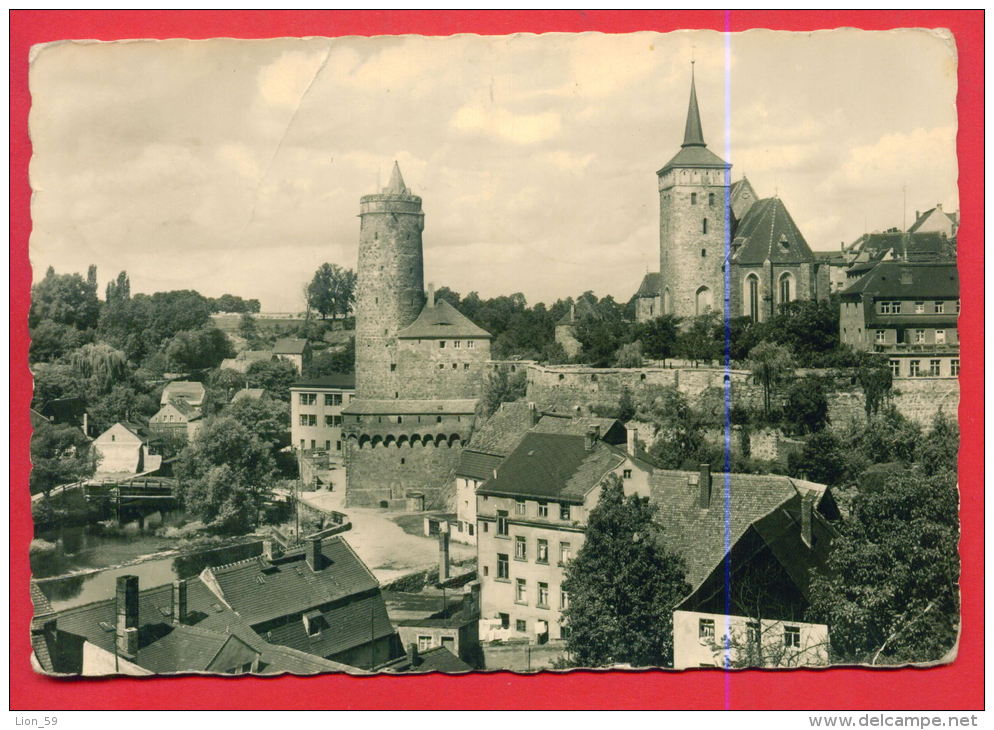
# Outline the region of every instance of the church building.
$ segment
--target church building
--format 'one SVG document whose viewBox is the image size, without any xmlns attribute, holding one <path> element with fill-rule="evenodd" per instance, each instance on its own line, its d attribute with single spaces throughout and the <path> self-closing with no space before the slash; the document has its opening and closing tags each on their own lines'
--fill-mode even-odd
<svg viewBox="0 0 994 730">
<path fill-rule="evenodd" d="M 746 178 L 731 183 L 731 165 L 707 148 L 702 129 L 693 74 L 683 143 L 679 151 L 657 172 L 660 207 L 660 271 L 647 274 L 636 296 L 636 311 L 639 322 L 668 313 L 686 319 L 712 312 L 723 312 L 726 287 L 729 295 L 730 317 L 749 316 L 760 322 L 777 313 L 781 305 L 797 300 L 824 300 L 829 294 L 828 266 L 816 258 L 779 197 L 759 199 Z"/>
</svg>

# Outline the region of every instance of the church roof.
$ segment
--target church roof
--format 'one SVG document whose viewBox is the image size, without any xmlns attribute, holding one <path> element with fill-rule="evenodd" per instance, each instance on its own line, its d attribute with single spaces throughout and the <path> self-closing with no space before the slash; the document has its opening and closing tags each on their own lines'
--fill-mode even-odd
<svg viewBox="0 0 994 730">
<path fill-rule="evenodd" d="M 744 174 L 741 179 L 732 183 L 729 194 L 730 207 L 736 220 L 742 220 L 752 205 L 758 198 L 757 194 Z"/>
<path fill-rule="evenodd" d="M 758 265 L 769 261 L 773 263 L 788 264 L 810 262 L 814 261 L 813 253 L 780 199 L 775 197 L 760 200 L 753 204 L 737 226 L 733 238 L 733 261 L 739 264 Z"/>
<path fill-rule="evenodd" d="M 382 189 L 384 194 L 410 195 L 410 191 L 407 187 L 404 181 L 397 161 L 395 161 L 389 182 L 386 188 Z"/>
<path fill-rule="evenodd" d="M 403 339 L 428 338 L 491 338 L 490 333 L 478 326 L 444 299 L 439 299 L 433 303 L 427 302 L 419 315 L 412 324 L 398 332 L 397 337 Z"/>
<path fill-rule="evenodd" d="M 685 137 L 681 149 L 657 174 L 663 174 L 673 167 L 710 168 L 730 168 L 729 164 L 707 149 L 703 136 L 694 78 L 692 73 L 692 80 L 688 113 L 685 128 Z"/>
<path fill-rule="evenodd" d="M 646 273 L 635 296 L 640 298 L 645 297 L 652 298 L 660 296 L 661 286 L 660 274 L 657 272 Z"/>
</svg>

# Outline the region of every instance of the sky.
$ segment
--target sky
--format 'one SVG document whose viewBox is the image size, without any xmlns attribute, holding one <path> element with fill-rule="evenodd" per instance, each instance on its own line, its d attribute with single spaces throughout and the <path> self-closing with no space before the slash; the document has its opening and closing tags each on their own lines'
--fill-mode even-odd
<svg viewBox="0 0 994 730">
<path fill-rule="evenodd" d="M 227 293 L 260 300 L 264 311 L 302 310 L 304 286 L 323 261 L 356 268 L 359 198 L 386 185 L 395 159 L 407 184 L 424 202 L 425 281 L 486 297 L 523 292 L 531 304 L 592 291 L 627 301 L 647 270 L 658 270 L 658 197 L 655 174 L 681 147 L 693 64 L 704 132 L 709 148 L 732 164 L 732 179 L 746 175 L 761 198 L 779 195 L 814 250 L 835 249 L 868 231 L 912 224 L 916 209 L 958 209 L 956 153 L 956 51 L 950 37 L 924 31 L 841 30 L 812 33 L 687 31 L 672 33 L 278 39 L 270 40 L 63 42 L 34 48 L 30 74 L 33 200 L 30 254 L 36 278 L 50 265 L 62 274 L 97 265 L 100 286 L 126 269 L 134 293 L 193 288 L 209 297 Z"/>
</svg>

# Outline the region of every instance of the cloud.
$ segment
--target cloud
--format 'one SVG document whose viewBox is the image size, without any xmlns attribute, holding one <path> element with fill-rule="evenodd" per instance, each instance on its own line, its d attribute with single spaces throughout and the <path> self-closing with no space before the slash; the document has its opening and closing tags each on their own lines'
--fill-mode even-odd
<svg viewBox="0 0 994 730">
<path fill-rule="evenodd" d="M 475 102 L 465 105 L 458 110 L 451 121 L 451 127 L 460 132 L 468 133 L 479 132 L 519 144 L 528 145 L 546 141 L 555 137 L 561 130 L 561 119 L 559 114 L 551 111 L 535 114 L 516 114 L 506 109 L 492 105 Z"/>
<path fill-rule="evenodd" d="M 291 109 L 295 108 L 320 68 L 327 54 L 323 52 L 288 51 L 283 53 L 276 61 L 263 67 L 258 73 L 258 95 L 263 102 L 272 106 Z"/>
</svg>

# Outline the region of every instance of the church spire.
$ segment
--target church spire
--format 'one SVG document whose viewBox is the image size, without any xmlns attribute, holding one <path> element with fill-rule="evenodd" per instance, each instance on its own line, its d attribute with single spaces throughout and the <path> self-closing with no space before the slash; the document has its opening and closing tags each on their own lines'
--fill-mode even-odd
<svg viewBox="0 0 994 730">
<path fill-rule="evenodd" d="M 682 146 L 683 148 L 695 146 L 706 147 L 703 136 L 698 105 L 694 77 L 694 63 L 692 60 L 692 80 L 689 105 L 685 131 L 685 138 Z"/>
<path fill-rule="evenodd" d="M 386 194 L 410 194 L 405 184 L 397 161 L 395 161 L 390 180 L 387 187 L 382 191 Z"/>
</svg>

